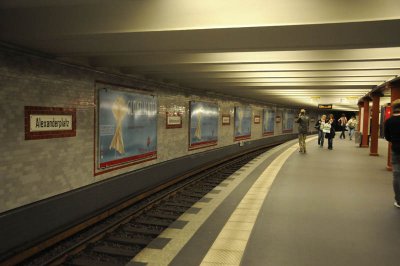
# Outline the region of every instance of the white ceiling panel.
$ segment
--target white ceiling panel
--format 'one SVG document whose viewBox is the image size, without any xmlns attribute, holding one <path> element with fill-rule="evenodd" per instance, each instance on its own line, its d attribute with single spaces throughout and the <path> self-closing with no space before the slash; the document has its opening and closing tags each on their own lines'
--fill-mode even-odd
<svg viewBox="0 0 400 266">
<path fill-rule="evenodd" d="M 332 1 L 322 0 L 275 1 L 271 0 L 208 0 L 198 1 L 176 0 L 124 0 L 120 1 L 92 0 L 24 0 L 0 1 L 0 40 L 3 45 L 21 47 L 66 61 L 91 67 L 164 82 L 214 94 L 231 96 L 267 104 L 280 104 L 289 106 L 315 108 L 318 103 L 331 103 L 339 110 L 356 110 L 358 99 L 376 87 L 400 75 L 400 6 L 397 0 Z"/>
</svg>

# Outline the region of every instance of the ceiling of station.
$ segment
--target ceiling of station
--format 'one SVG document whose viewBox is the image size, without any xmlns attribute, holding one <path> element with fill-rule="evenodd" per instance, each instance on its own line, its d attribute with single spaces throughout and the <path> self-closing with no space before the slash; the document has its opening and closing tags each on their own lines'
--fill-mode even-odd
<svg viewBox="0 0 400 266">
<path fill-rule="evenodd" d="M 357 100 L 375 87 L 400 75 L 400 5 L 398 0 L 339 0 L 335 1 L 327 0 L 217 0 L 188 1 L 184 0 L 126 0 L 114 1 L 98 0 L 0 0 L 0 41 L 50 55 L 64 61 L 77 63 L 99 69 L 104 69 L 213 93 L 250 99 L 258 102 L 312 108 L 319 104 L 332 104 L 338 110 L 357 110 Z"/>
</svg>

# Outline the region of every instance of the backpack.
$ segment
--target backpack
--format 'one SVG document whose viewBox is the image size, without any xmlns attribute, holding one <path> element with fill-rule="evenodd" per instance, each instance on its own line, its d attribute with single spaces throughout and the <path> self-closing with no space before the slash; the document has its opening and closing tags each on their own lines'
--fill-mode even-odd
<svg viewBox="0 0 400 266">
<path fill-rule="evenodd" d="M 353 120 L 352 120 L 348 122 L 348 125 L 349 129 L 354 129 L 355 127 L 355 122 L 354 124 Z"/>
</svg>

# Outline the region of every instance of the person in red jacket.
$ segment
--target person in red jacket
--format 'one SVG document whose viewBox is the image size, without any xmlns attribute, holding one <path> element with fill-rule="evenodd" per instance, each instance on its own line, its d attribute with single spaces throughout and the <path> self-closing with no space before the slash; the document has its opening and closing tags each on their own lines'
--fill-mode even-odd
<svg viewBox="0 0 400 266">
<path fill-rule="evenodd" d="M 393 187 L 395 196 L 395 200 L 394 205 L 398 208 L 400 208 L 400 99 L 396 99 L 398 100 L 393 101 L 391 106 L 392 110 L 392 116 L 388 119 L 387 119 L 385 123 L 384 128 L 385 139 L 390 142 L 391 142 L 392 146 L 392 157 L 393 179 Z"/>
</svg>

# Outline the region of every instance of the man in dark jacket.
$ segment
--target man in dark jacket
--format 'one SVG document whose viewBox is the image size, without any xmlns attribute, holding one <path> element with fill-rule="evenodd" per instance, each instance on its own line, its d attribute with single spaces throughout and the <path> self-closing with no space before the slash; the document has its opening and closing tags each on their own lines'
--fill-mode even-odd
<svg viewBox="0 0 400 266">
<path fill-rule="evenodd" d="M 306 146 L 305 142 L 308 131 L 309 125 L 309 119 L 305 114 L 305 110 L 303 109 L 301 109 L 299 116 L 296 120 L 296 121 L 294 122 L 299 123 L 298 129 L 299 143 L 300 148 L 299 152 L 304 153 L 306 153 Z"/>
<path fill-rule="evenodd" d="M 393 101 L 391 106 L 392 110 L 392 116 L 386 120 L 384 129 L 385 137 L 392 145 L 392 157 L 393 179 L 393 187 L 395 196 L 395 200 L 394 205 L 398 208 L 400 208 L 400 99 L 396 99 L 398 100 Z"/>
</svg>

